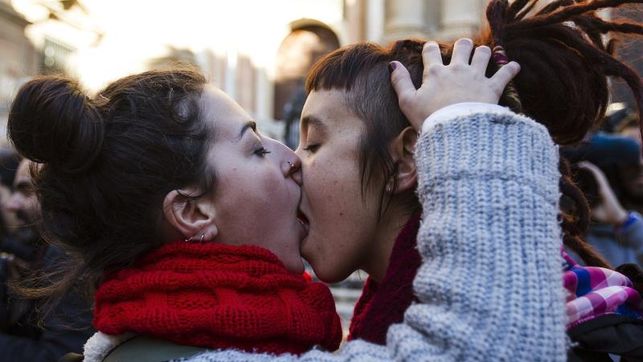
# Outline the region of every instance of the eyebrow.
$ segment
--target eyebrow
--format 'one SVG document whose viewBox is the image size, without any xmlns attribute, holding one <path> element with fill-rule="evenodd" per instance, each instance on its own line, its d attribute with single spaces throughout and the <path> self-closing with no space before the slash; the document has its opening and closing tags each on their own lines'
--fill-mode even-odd
<svg viewBox="0 0 643 362">
<path fill-rule="evenodd" d="M 31 189 L 35 186 L 32 183 L 26 180 L 21 180 L 14 185 L 14 190 L 26 190 Z"/>
<path fill-rule="evenodd" d="M 251 129 L 254 131 L 256 131 L 256 122 L 252 121 L 247 121 L 242 127 L 240 131 L 238 136 L 237 141 L 240 141 L 243 137 L 244 133 L 249 129 Z"/>
<path fill-rule="evenodd" d="M 303 129 L 311 126 L 317 128 L 322 131 L 326 131 L 327 127 L 327 126 L 321 119 L 317 117 L 312 115 L 304 116 L 301 120 L 301 128 Z"/>
</svg>

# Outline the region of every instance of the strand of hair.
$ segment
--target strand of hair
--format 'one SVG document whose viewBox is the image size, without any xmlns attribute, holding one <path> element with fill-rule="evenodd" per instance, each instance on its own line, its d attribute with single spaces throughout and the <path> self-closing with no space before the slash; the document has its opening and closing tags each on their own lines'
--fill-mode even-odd
<svg viewBox="0 0 643 362">
<path fill-rule="evenodd" d="M 631 3 L 641 3 L 643 0 L 595 0 L 586 2 L 578 3 L 564 7 L 558 11 L 546 14 L 539 14 L 523 21 L 526 22 L 531 26 L 539 26 L 563 22 L 573 17 L 587 12 L 610 7 L 617 7 L 624 4 Z"/>
</svg>

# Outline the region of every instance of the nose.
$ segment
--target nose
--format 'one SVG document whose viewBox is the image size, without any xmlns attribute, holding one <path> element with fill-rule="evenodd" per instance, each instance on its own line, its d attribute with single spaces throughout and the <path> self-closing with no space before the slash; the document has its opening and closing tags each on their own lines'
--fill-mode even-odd
<svg viewBox="0 0 643 362">
<path fill-rule="evenodd" d="M 301 164 L 301 160 L 293 153 L 286 162 L 287 171 L 285 172 L 286 177 L 290 177 L 300 186 L 302 186 L 303 182 L 302 174 L 301 169 L 302 169 Z"/>
<path fill-rule="evenodd" d="M 7 202 L 3 205 L 5 209 L 11 212 L 15 212 L 20 210 L 21 208 L 20 196 L 19 196 L 18 192 L 14 192 L 6 201 Z"/>
<path fill-rule="evenodd" d="M 301 187 L 303 183 L 303 179 L 301 170 L 302 166 L 301 158 L 291 149 L 282 143 L 265 136 L 264 141 L 267 146 L 271 150 L 274 157 L 273 160 L 279 164 L 284 177 L 291 178 Z"/>
</svg>

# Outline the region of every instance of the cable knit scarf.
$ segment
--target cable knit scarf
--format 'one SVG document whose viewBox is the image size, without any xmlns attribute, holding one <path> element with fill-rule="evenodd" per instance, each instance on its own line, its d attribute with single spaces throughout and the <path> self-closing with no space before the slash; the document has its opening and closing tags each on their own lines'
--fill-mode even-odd
<svg viewBox="0 0 643 362">
<path fill-rule="evenodd" d="M 362 294 L 355 307 L 349 330 L 349 340 L 360 339 L 382 345 L 386 344 L 386 336 L 389 326 L 403 321 L 404 313 L 411 303 L 416 300 L 413 290 L 413 280 L 421 263 L 421 258 L 417 249 L 417 234 L 419 229 L 421 213 L 417 213 L 411 217 L 398 235 L 395 242 L 385 276 L 379 283 L 369 277 L 363 289 Z"/>
<path fill-rule="evenodd" d="M 287 352 L 298 354 L 317 346 L 331 351 L 338 348 L 342 335 L 340 323 L 331 294 L 325 285 L 312 282 L 303 275 L 291 274 L 275 255 L 263 248 L 252 246 L 231 246 L 214 243 L 197 243 L 176 242 L 167 244 L 143 257 L 132 266 L 113 273 L 98 288 L 95 299 L 94 325 L 99 331 L 111 335 L 118 335 L 129 332 L 164 339 L 179 344 L 213 348 L 230 348 L 278 354 Z"/>
</svg>

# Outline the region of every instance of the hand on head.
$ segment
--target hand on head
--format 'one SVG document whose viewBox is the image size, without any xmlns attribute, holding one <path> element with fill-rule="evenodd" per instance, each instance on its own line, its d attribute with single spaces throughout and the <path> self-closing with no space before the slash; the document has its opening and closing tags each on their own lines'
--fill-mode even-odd
<svg viewBox="0 0 643 362">
<path fill-rule="evenodd" d="M 416 130 L 420 129 L 424 120 L 435 111 L 449 105 L 464 102 L 477 102 L 497 104 L 507 84 L 518 74 L 520 67 L 517 63 L 512 61 L 502 67 L 490 78 L 486 77 L 485 72 L 491 56 L 491 49 L 485 45 L 476 48 L 470 63 L 469 60 L 474 43 L 469 39 L 460 39 L 455 43 L 451 60 L 448 65 L 444 65 L 438 44 L 432 41 L 425 43 L 422 53 L 424 65 L 423 80 L 420 88 L 416 89 L 411 80 L 409 73 L 402 63 L 396 61 L 390 62 L 391 80 L 398 97 L 400 108 Z"/>
</svg>

